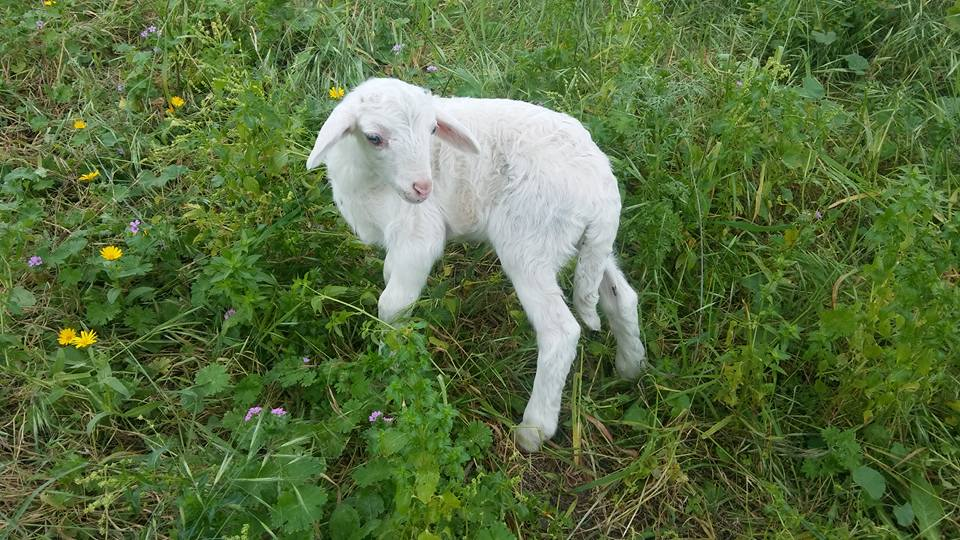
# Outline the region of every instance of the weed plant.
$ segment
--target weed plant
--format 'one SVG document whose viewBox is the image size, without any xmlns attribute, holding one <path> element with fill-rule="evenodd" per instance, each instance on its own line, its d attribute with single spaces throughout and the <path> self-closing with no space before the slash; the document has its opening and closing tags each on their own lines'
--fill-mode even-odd
<svg viewBox="0 0 960 540">
<path fill-rule="evenodd" d="M 2 0 L 0 12 L 0 538 L 672 538 L 960 538 L 960 303 L 960 3 L 922 0 L 592 1 L 114 0 Z M 540 454 L 523 455 L 509 441 L 534 379 L 536 340 L 518 302 L 488 247 L 453 246 L 438 265 L 411 320 L 391 327 L 375 319 L 382 253 L 360 244 L 337 215 L 323 173 L 307 173 L 303 164 L 316 132 L 340 95 L 370 76 L 395 76 L 445 95 L 508 97 L 540 103 L 582 119 L 612 160 L 625 197 L 617 254 L 641 294 L 642 331 L 654 366 L 637 384 L 619 380 L 613 368 L 614 343 L 607 331 L 585 335 L 564 396 L 559 434 Z"/>
</svg>

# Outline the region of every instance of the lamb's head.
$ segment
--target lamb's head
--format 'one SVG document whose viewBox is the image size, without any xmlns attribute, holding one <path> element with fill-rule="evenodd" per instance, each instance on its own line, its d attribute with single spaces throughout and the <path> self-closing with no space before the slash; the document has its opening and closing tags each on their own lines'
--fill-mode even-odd
<svg viewBox="0 0 960 540">
<path fill-rule="evenodd" d="M 388 184 L 409 203 L 420 203 L 427 199 L 432 189 L 431 139 L 434 135 L 462 151 L 478 153 L 478 143 L 465 127 L 442 110 L 437 99 L 424 89 L 395 79 L 370 79 L 352 90 L 332 112 L 322 127 L 307 161 L 307 170 L 313 169 L 323 162 L 326 154 L 336 143 L 351 144 L 358 150 L 357 157 L 369 171 L 368 177 Z"/>
</svg>

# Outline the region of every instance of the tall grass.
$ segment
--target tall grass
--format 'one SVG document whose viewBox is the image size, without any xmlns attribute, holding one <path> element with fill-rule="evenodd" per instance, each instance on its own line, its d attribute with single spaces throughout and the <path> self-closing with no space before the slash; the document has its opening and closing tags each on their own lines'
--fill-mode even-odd
<svg viewBox="0 0 960 540">
<path fill-rule="evenodd" d="M 960 383 L 960 219 L 957 214 L 960 83 L 957 6 L 926 1 L 600 2 L 306 2 L 279 0 L 62 1 L 0 4 L 0 119 L 0 378 L 0 538 L 290 538 L 773 537 L 960 537 Z M 358 243 L 336 213 L 322 175 L 302 170 L 313 136 L 332 107 L 331 86 L 352 87 L 371 75 L 399 77 L 446 95 L 508 97 L 541 103 L 581 118 L 613 162 L 625 194 L 618 257 L 641 293 L 641 324 L 654 367 L 636 385 L 618 379 L 613 369 L 614 342 L 607 332 L 585 336 L 564 396 L 560 433 L 539 455 L 521 455 L 509 440 L 533 381 L 536 342 L 519 304 L 488 247 L 452 246 L 437 267 L 411 322 L 389 328 L 374 318 L 382 254 Z M 67 327 L 97 330 L 99 342 L 86 348 L 58 344 L 57 331 Z M 124 256 L 110 263 L 97 253 L 106 244 L 122 247 Z"/>
</svg>

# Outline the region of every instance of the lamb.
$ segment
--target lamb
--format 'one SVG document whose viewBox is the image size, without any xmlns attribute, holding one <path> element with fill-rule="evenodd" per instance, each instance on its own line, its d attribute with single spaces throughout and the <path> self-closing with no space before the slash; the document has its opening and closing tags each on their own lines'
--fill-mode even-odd
<svg viewBox="0 0 960 540">
<path fill-rule="evenodd" d="M 566 303 L 556 277 L 562 266 L 576 254 L 573 304 L 586 328 L 600 330 L 597 303 L 606 315 L 617 340 L 616 369 L 625 378 L 636 379 L 647 365 L 638 325 L 638 296 L 618 267 L 612 252 L 622 207 L 617 182 L 608 161 L 581 123 L 570 116 L 525 102 L 502 99 L 444 98 L 397 79 L 373 78 L 354 88 L 333 110 L 321 128 L 307 162 L 308 171 L 325 162 L 336 206 L 362 242 L 386 248 L 383 272 L 386 285 L 378 301 L 379 318 L 392 322 L 405 313 L 418 298 L 435 261 L 440 257 L 448 240 L 486 240 L 493 246 L 536 333 L 538 349 L 537 367 L 532 392 L 513 440 L 525 451 L 535 452 L 556 433 L 565 380 L 576 354 L 581 329 Z"/>
</svg>

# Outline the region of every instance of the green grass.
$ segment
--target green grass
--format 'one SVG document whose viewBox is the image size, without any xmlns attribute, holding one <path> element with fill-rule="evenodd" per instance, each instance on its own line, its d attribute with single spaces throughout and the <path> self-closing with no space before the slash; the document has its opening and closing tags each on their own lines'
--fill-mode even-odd
<svg viewBox="0 0 960 540">
<path fill-rule="evenodd" d="M 623 538 L 960 538 L 960 213 L 960 5 L 926 1 L 596 2 L 313 2 L 274 0 L 60 1 L 0 3 L 0 352 L 0 538 L 362 538 Z M 641 296 L 641 325 L 654 367 L 635 385 L 616 378 L 612 335 L 586 334 L 565 391 L 559 434 L 537 455 L 523 455 L 509 441 L 534 379 L 535 338 L 493 252 L 483 245 L 451 246 L 436 268 L 412 321 L 391 329 L 375 319 L 383 255 L 358 243 L 335 211 L 323 175 L 303 170 L 315 133 L 334 105 L 326 91 L 387 74 L 445 94 L 524 99 L 570 113 L 584 122 L 613 161 L 625 198 L 617 253 Z M 56 343 L 64 327 L 96 330 L 99 342 L 83 350 Z M 107 263 L 97 254 L 107 244 L 123 248 L 123 258 Z M 77 177 L 94 169 L 101 175 L 88 184 Z M 367 420 L 379 409 L 394 422 Z M 243 420 L 254 404 L 266 410 Z M 175 95 L 186 103 L 167 111 Z"/>
</svg>

